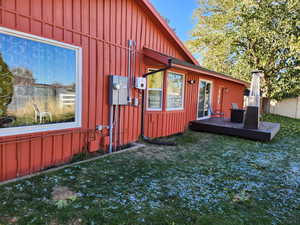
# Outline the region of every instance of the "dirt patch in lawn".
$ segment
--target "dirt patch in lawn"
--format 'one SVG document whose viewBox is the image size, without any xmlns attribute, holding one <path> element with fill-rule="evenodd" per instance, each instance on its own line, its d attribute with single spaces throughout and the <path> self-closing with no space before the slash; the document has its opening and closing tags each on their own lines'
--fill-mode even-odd
<svg viewBox="0 0 300 225">
<path fill-rule="evenodd" d="M 147 145 L 145 148 L 140 151 L 136 152 L 136 157 L 148 159 L 146 160 L 172 160 L 172 155 L 169 151 L 165 151 L 166 149 L 165 145 L 164 147 L 163 147 L 151 145 Z M 172 147 L 167 147 L 170 148 Z"/>
<path fill-rule="evenodd" d="M 0 216 L 0 223 L 1 225 L 1 221 L 6 224 L 12 224 L 10 225 L 17 224 L 18 220 L 18 218 L 16 217 Z"/>
<path fill-rule="evenodd" d="M 195 133 L 190 131 L 182 135 L 178 135 L 169 137 L 161 138 L 159 140 L 168 142 L 172 142 L 177 143 L 177 146 L 154 145 L 147 144 L 145 148 L 135 153 L 135 157 L 142 158 L 149 160 L 159 160 L 166 161 L 166 160 L 170 161 L 179 160 L 175 155 L 182 154 L 187 152 L 191 153 L 195 152 L 199 152 L 199 146 L 202 146 L 204 148 L 201 150 L 205 150 L 205 146 L 214 141 L 214 136 L 211 134 L 203 133 L 201 134 L 202 138 L 199 138 L 199 133 Z"/>
<path fill-rule="evenodd" d="M 53 188 L 52 197 L 53 200 L 57 201 L 62 200 L 66 200 L 70 199 L 75 198 L 77 197 L 76 193 L 72 192 L 68 187 L 58 186 L 57 186 Z"/>
<path fill-rule="evenodd" d="M 69 221 L 66 225 L 81 225 L 82 223 L 82 219 L 73 219 Z M 49 225 L 62 225 L 64 224 L 57 222 L 59 221 L 55 219 L 55 220 L 50 221 Z"/>
</svg>

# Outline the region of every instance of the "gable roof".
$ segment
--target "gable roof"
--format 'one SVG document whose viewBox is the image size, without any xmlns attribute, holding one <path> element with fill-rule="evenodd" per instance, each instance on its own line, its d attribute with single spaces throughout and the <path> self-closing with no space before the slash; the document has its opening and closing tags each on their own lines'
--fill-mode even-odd
<svg viewBox="0 0 300 225">
<path fill-rule="evenodd" d="M 199 63 L 196 59 L 185 46 L 181 40 L 180 40 L 176 34 L 169 26 L 166 21 L 159 13 L 149 1 L 150 0 L 136 0 L 136 1 L 144 6 L 149 12 L 153 17 L 162 27 L 170 36 L 173 40 L 180 48 L 183 52 L 190 60 L 193 64 L 198 65 L 199 65 Z"/>
<path fill-rule="evenodd" d="M 158 20 L 157 21 L 170 36 L 180 48 L 183 52 L 190 60 L 192 63 L 187 62 L 177 59 L 173 57 L 162 54 L 151 49 L 147 48 L 144 47 L 144 51 L 148 52 L 149 56 L 154 54 L 156 59 L 157 57 L 164 62 L 172 62 L 172 65 L 177 67 L 180 68 L 185 69 L 196 72 L 215 77 L 219 78 L 240 84 L 245 86 L 249 86 L 249 83 L 232 77 L 231 76 L 216 72 L 200 66 L 200 64 L 185 46 L 181 40 L 180 40 L 176 34 L 169 26 L 166 21 L 159 13 L 149 1 L 150 0 L 135 0 L 140 4 L 141 4 L 147 9 L 154 19 Z"/>
</svg>

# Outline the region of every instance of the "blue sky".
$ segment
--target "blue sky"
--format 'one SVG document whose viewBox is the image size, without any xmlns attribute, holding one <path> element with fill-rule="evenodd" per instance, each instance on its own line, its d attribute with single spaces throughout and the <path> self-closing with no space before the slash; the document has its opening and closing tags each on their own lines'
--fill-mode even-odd
<svg viewBox="0 0 300 225">
<path fill-rule="evenodd" d="M 192 18 L 193 12 L 197 7 L 197 0 L 150 0 L 155 7 L 160 13 L 162 16 L 167 17 L 170 21 L 170 25 L 171 27 L 176 29 L 176 32 L 179 37 L 182 41 L 185 41 L 189 39 L 189 34 L 188 34 L 192 29 L 194 26 L 193 20 Z"/>
<path fill-rule="evenodd" d="M 71 84 L 75 82 L 76 64 L 76 54 L 74 50 L 67 49 L 60 47 L 16 37 L 9 35 L 0 33 L 0 52 L 5 62 L 9 67 L 11 69 L 18 67 L 22 67 L 28 69 L 33 73 L 34 79 L 36 79 L 36 83 L 50 84 L 56 82 L 66 85 Z"/>
</svg>

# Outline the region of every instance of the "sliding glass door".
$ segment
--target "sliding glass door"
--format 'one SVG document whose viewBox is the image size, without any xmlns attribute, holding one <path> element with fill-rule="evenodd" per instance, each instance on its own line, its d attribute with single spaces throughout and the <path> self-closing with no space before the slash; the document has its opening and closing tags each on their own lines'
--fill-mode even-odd
<svg viewBox="0 0 300 225">
<path fill-rule="evenodd" d="M 210 81 L 200 80 L 199 85 L 198 107 L 197 118 L 200 119 L 205 119 L 210 117 L 211 115 L 211 108 L 212 90 L 212 84 Z"/>
</svg>

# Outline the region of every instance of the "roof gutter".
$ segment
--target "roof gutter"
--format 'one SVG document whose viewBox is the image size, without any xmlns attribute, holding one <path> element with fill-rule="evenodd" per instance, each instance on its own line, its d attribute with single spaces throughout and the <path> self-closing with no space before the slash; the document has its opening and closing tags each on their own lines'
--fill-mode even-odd
<svg viewBox="0 0 300 225">
<path fill-rule="evenodd" d="M 198 69 L 191 67 L 178 64 L 173 63 L 172 66 L 172 67 L 180 69 L 188 70 L 193 72 L 200 73 L 205 75 L 214 77 L 229 81 L 243 85 L 247 87 L 249 86 L 249 83 L 248 83 L 244 81 L 240 80 L 224 75 L 222 75 L 212 71 L 202 69 Z"/>
<path fill-rule="evenodd" d="M 154 70 L 150 72 L 143 74 L 143 77 L 146 77 L 153 74 L 160 72 L 165 71 L 171 68 L 172 66 L 172 59 L 169 59 L 168 62 L 167 66 L 157 70 Z"/>
<path fill-rule="evenodd" d="M 158 62 L 162 65 L 166 65 L 166 68 L 163 68 L 158 71 L 152 71 L 143 75 L 146 76 L 158 72 L 171 68 L 175 68 L 182 69 L 209 76 L 218 78 L 236 83 L 249 87 L 249 83 L 238 79 L 236 79 L 230 76 L 220 73 L 204 68 L 198 65 L 192 64 L 170 56 L 164 54 L 151 49 L 146 47 L 143 48 L 144 55 Z"/>
</svg>

